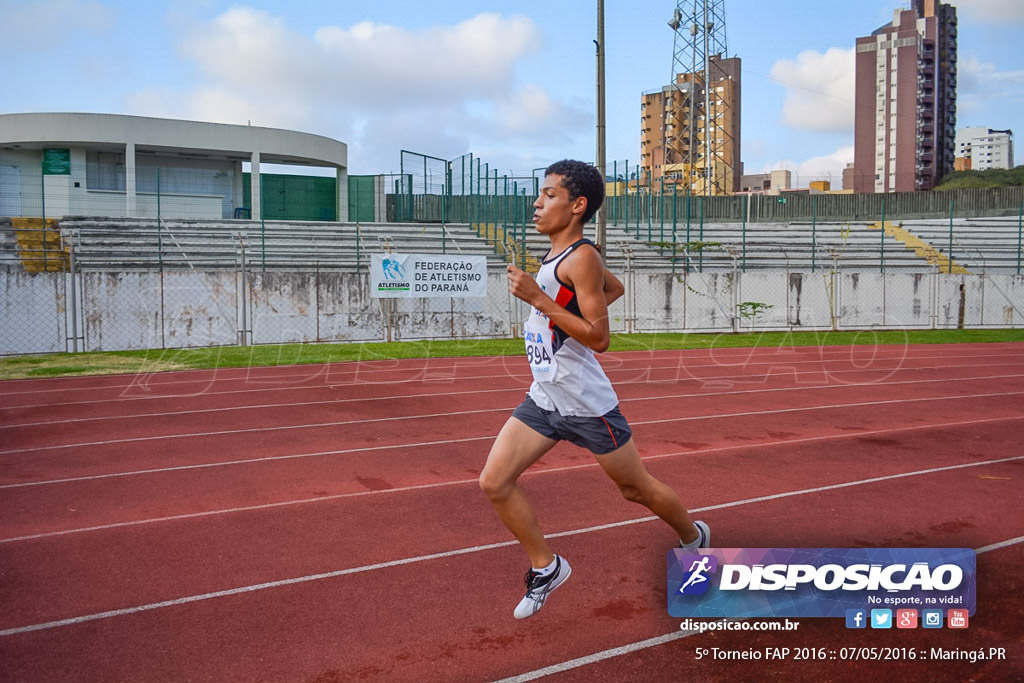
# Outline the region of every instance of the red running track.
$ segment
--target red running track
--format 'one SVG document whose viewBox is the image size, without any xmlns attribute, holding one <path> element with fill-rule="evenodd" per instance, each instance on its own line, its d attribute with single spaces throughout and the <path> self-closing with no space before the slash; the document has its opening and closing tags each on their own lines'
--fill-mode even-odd
<svg viewBox="0 0 1024 683">
<path fill-rule="evenodd" d="M 537 617 L 520 623 L 511 617 L 527 562 L 475 484 L 490 443 L 529 383 L 524 361 L 514 358 L 416 360 L 3 382 L 0 414 L 0 681 L 118 681 L 569 680 L 736 680 L 860 680 L 869 675 L 935 680 L 1007 680 L 1024 678 L 1019 568 L 1024 560 L 1024 344 L 840 347 L 613 353 L 603 356 L 648 467 L 711 525 L 717 547 L 970 547 L 978 549 L 978 610 L 967 631 L 852 632 L 838 619 L 805 620 L 793 633 L 716 632 L 687 636 L 665 610 L 664 558 L 674 539 L 666 526 L 621 498 L 586 452 L 560 445 L 527 473 L 523 482 L 557 551 L 571 559 L 575 574 Z M 927 662 L 697 661 L 696 648 L 860 647 L 1006 648 L 1007 660 Z"/>
</svg>

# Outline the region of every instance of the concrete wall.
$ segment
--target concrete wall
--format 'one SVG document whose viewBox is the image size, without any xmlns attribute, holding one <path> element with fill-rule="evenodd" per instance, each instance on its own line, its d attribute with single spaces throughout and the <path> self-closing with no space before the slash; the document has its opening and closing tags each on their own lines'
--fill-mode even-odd
<svg viewBox="0 0 1024 683">
<path fill-rule="evenodd" d="M 69 273 L 29 274 L 13 269 L 0 271 L 0 318 L 0 354 L 42 353 L 72 349 L 72 315 L 77 318 L 81 350 L 145 349 L 325 341 L 374 341 L 518 336 L 527 307 L 509 296 L 504 273 L 497 269 L 488 275 L 488 296 L 476 299 L 371 299 L 366 274 L 334 272 L 187 271 L 149 272 L 88 272 L 75 275 L 73 297 Z M 935 273 L 879 273 L 874 271 L 806 272 L 762 271 L 743 273 L 650 273 L 640 271 L 625 274 L 626 295 L 610 307 L 611 328 L 617 332 L 695 331 L 726 332 L 750 330 L 999 327 L 1024 326 L 1024 277 L 1015 275 L 942 275 Z M 747 302 L 749 315 L 739 313 Z"/>
<path fill-rule="evenodd" d="M 33 274 L 15 270 L 0 270 L 0 354 L 64 352 L 67 333 L 66 321 L 65 273 L 45 273 Z"/>
</svg>

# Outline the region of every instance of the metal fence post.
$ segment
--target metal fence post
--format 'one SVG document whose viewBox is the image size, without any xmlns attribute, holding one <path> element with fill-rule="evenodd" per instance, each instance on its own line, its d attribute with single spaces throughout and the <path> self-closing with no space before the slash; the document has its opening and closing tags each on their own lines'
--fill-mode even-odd
<svg viewBox="0 0 1024 683">
<path fill-rule="evenodd" d="M 45 188 L 46 166 L 45 161 L 40 165 L 41 177 L 41 202 L 42 232 L 43 272 L 49 272 L 48 263 L 47 235 L 46 222 L 45 195 Z"/>
<path fill-rule="evenodd" d="M 163 251 L 162 246 L 162 230 L 161 207 L 161 178 L 160 169 L 156 168 L 157 210 L 157 226 L 158 248 L 158 262 L 161 273 L 163 270 L 162 255 Z"/>
<path fill-rule="evenodd" d="M 618 186 L 617 159 L 613 163 L 613 196 L 614 202 L 613 219 L 613 223 L 618 224 L 618 218 L 619 203 Z"/>
<path fill-rule="evenodd" d="M 504 182 L 504 188 L 503 193 L 504 195 L 500 203 L 502 223 L 502 230 L 506 235 L 508 232 L 508 212 L 507 210 L 508 206 L 507 199 L 509 184 L 508 175 L 503 176 Z M 515 221 L 515 217 L 513 214 L 513 221 Z M 513 228 L 513 235 L 515 231 Z"/>
<path fill-rule="evenodd" d="M 949 232 L 948 261 L 947 272 L 951 274 L 953 265 L 953 220 L 955 201 L 951 199 L 949 206 Z"/>
<path fill-rule="evenodd" d="M 525 271 L 527 263 L 526 240 L 528 215 L 528 206 L 529 206 L 526 188 L 524 188 L 522 193 L 523 199 L 522 205 L 523 219 L 523 224 L 521 246 L 521 269 Z"/>
<path fill-rule="evenodd" d="M 626 196 L 624 199 L 627 201 L 623 203 L 624 210 L 623 223 L 626 234 L 630 233 L 630 164 L 628 160 L 626 163 Z"/>
<path fill-rule="evenodd" d="M 78 327 L 77 314 L 78 302 L 76 282 L 76 254 L 77 240 L 72 238 L 70 248 L 70 257 L 69 261 L 70 273 L 70 295 L 68 304 L 71 310 L 72 342 L 72 350 L 75 354 L 79 351 L 78 344 Z"/>
<path fill-rule="evenodd" d="M 701 196 L 698 200 L 699 206 L 699 217 L 700 221 L 699 226 L 699 240 L 701 243 L 701 248 L 699 249 L 698 260 L 698 268 L 699 272 L 702 272 L 703 266 L 704 218 L 704 201 L 705 197 Z"/>
<path fill-rule="evenodd" d="M 885 198 L 883 197 L 881 201 L 881 227 L 880 250 L 880 272 L 884 274 L 885 268 L 884 253 L 885 255 Z M 883 293 L 883 299 L 884 297 L 884 291 Z"/>
<path fill-rule="evenodd" d="M 664 226 L 665 211 L 664 198 L 665 200 L 664 191 L 664 173 L 660 178 L 659 199 L 660 197 L 659 208 L 660 237 L 659 241 L 663 244 L 665 240 L 664 237 Z"/>
<path fill-rule="evenodd" d="M 686 249 L 690 249 L 690 187 L 687 183 L 686 188 Z"/>
<path fill-rule="evenodd" d="M 812 273 L 814 273 L 816 269 L 816 197 L 811 197 L 812 223 L 812 250 L 811 257 Z"/>
<path fill-rule="evenodd" d="M 265 221 L 266 211 L 264 198 L 266 194 L 262 189 L 264 184 L 260 182 L 261 191 L 260 194 L 260 205 L 261 253 L 262 270 L 266 272 L 266 252 L 265 229 Z"/>
<path fill-rule="evenodd" d="M 514 204 L 510 205 L 507 190 L 508 177 L 506 175 L 506 191 L 501 200 L 503 216 L 506 215 L 506 208 L 508 209 L 507 213 L 511 215 L 512 226 L 511 235 L 511 241 L 514 245 L 519 234 L 525 235 L 525 230 L 520 231 L 519 225 L 520 213 L 516 208 Z M 518 200 L 519 192 L 518 181 L 513 181 L 512 186 L 513 197 Z M 506 242 L 509 242 L 509 234 L 506 221 L 502 239 Z M 520 254 L 520 267 L 524 269 L 524 257 Z"/>
<path fill-rule="evenodd" d="M 246 305 L 247 303 L 246 288 L 247 290 L 246 269 L 245 246 L 240 233 L 238 235 L 241 282 L 241 294 L 240 298 L 241 312 L 240 346 L 248 346 L 248 340 L 247 329 L 248 325 Z"/>
<path fill-rule="evenodd" d="M 652 241 L 652 234 L 653 210 L 654 206 L 653 201 L 653 191 L 652 172 L 648 170 L 647 178 L 648 200 L 647 199 L 648 227 L 648 235 L 647 240 L 648 242 Z"/>
<path fill-rule="evenodd" d="M 747 233 L 746 208 L 747 197 L 745 196 L 741 199 L 742 213 L 743 213 L 742 220 L 742 272 L 746 272 Z"/>
<path fill-rule="evenodd" d="M 639 190 L 642 177 L 640 163 L 637 164 L 636 179 L 637 184 L 636 201 L 636 231 L 637 239 L 640 239 L 641 199 Z"/>
<path fill-rule="evenodd" d="M 677 241 L 677 195 L 678 183 L 673 181 L 672 216 L 672 274 L 675 275 L 675 268 L 677 249 L 676 243 Z"/>
<path fill-rule="evenodd" d="M 1024 201 L 1022 201 L 1019 206 L 1018 221 L 1018 249 L 1016 275 L 1021 275 L 1021 259 L 1022 237 L 1022 218 L 1024 218 Z"/>
</svg>

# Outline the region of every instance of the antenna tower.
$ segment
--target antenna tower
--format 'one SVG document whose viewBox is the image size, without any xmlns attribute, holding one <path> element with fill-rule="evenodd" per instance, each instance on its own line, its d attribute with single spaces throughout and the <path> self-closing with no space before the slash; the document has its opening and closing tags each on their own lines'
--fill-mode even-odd
<svg viewBox="0 0 1024 683">
<path fill-rule="evenodd" d="M 671 84 L 666 93 L 663 137 L 665 153 L 664 173 L 695 195 L 722 195 L 733 193 L 737 171 L 734 150 L 739 141 L 734 138 L 732 122 L 739 109 L 739 72 L 733 73 L 720 62 L 727 57 L 725 0 L 678 0 L 670 26 L 674 32 Z"/>
</svg>

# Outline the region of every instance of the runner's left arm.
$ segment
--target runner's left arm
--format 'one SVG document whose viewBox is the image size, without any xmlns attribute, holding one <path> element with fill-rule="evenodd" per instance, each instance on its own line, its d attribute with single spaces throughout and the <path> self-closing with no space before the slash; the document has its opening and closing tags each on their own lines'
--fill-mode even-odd
<svg viewBox="0 0 1024 683">
<path fill-rule="evenodd" d="M 604 271 L 605 284 L 604 282 L 604 290 L 606 305 L 609 305 L 621 297 L 625 291 L 623 283 L 609 270 L 605 266 Z"/>
</svg>

